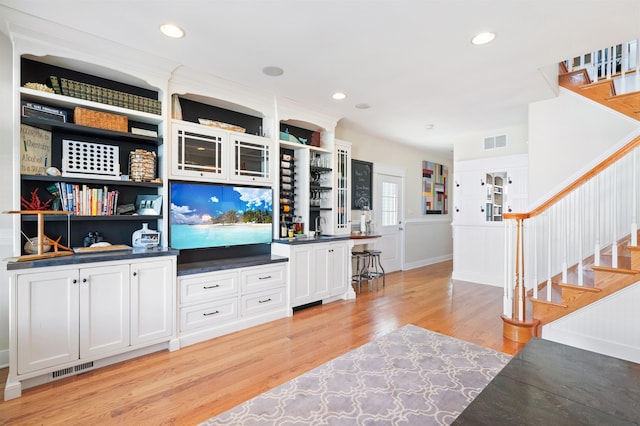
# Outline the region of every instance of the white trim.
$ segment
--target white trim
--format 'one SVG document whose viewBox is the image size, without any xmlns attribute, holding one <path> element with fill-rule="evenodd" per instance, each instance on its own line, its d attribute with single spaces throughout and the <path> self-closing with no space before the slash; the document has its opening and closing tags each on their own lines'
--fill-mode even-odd
<svg viewBox="0 0 640 426">
<path fill-rule="evenodd" d="M 406 263 L 403 263 L 402 270 L 404 271 L 417 268 L 447 261 L 452 260 L 454 255 L 449 254 L 448 255 L 444 255 L 418 261 Z"/>
</svg>

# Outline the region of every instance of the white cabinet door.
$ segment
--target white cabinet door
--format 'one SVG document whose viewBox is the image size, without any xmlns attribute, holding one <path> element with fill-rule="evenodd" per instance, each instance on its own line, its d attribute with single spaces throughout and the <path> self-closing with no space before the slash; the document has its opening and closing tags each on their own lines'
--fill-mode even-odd
<svg viewBox="0 0 640 426">
<path fill-rule="evenodd" d="M 17 334 L 18 374 L 23 374 L 72 361 L 79 359 L 78 344 L 79 339 L 78 326 L 78 300 L 79 296 L 78 275 L 78 269 L 24 274 L 17 276 L 16 321 Z"/>
<path fill-rule="evenodd" d="M 310 302 L 314 292 L 314 284 L 315 278 L 313 269 L 314 263 L 312 256 L 313 252 L 312 248 L 312 244 L 291 247 L 291 253 L 289 261 L 291 266 L 291 307 L 303 305 Z"/>
<path fill-rule="evenodd" d="M 351 171 L 351 144 L 347 142 L 335 140 L 335 147 L 334 173 L 335 179 L 334 185 L 335 189 L 335 198 L 336 202 L 334 208 L 335 225 L 334 234 L 338 235 L 347 234 L 351 232 Z"/>
<path fill-rule="evenodd" d="M 171 336 L 174 329 L 174 293 L 175 269 L 172 260 L 151 261 L 131 263 L 131 345 L 145 343 Z"/>
<path fill-rule="evenodd" d="M 272 182 L 272 150 L 272 142 L 268 139 L 252 135 L 231 132 L 229 138 L 232 154 L 230 159 L 232 168 L 230 179 L 234 181 L 244 182 L 261 183 L 268 184 Z"/>
<path fill-rule="evenodd" d="M 309 302 L 320 300 L 329 296 L 330 292 L 329 288 L 330 284 L 331 268 L 331 261 L 332 253 L 330 244 L 314 244 L 313 254 L 314 272 L 312 277 L 313 283 L 311 299 Z"/>
<path fill-rule="evenodd" d="M 342 242 L 340 243 L 334 243 L 330 244 L 329 261 L 330 259 L 329 277 L 330 295 L 333 296 L 346 292 L 350 281 L 348 271 L 349 250 L 347 242 Z"/>
<path fill-rule="evenodd" d="M 130 304 L 129 265 L 114 265 L 109 266 L 80 269 L 80 357 L 85 358 L 114 351 L 129 346 L 129 310 Z"/>
<path fill-rule="evenodd" d="M 172 125 L 171 151 L 172 155 L 171 166 L 171 176 L 178 178 L 185 177 L 200 180 L 206 179 L 223 180 L 228 179 L 228 152 L 228 132 L 192 123 L 173 120 Z"/>
</svg>

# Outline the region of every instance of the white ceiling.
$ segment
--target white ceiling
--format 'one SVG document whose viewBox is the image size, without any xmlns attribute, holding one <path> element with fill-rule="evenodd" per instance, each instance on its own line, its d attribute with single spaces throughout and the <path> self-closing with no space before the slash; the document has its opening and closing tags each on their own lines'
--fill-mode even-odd
<svg viewBox="0 0 640 426">
<path fill-rule="evenodd" d="M 469 133 L 485 132 L 526 123 L 528 103 L 554 96 L 554 91 L 539 70 L 551 67 L 567 57 L 640 37 L 640 0 L 266 0 L 0 0 L 0 4 L 172 60 L 192 68 L 205 70 L 219 77 L 295 100 L 310 107 L 337 117 L 376 137 L 448 152 L 452 149 L 452 141 Z M 159 25 L 166 22 L 178 23 L 186 32 L 186 37 L 177 41 L 160 35 Z M 484 46 L 474 46 L 469 42 L 476 33 L 489 30 L 497 34 L 495 42 Z M 286 71 L 281 77 L 267 77 L 261 71 L 264 66 L 279 66 Z M 330 99 L 335 90 L 345 91 L 349 96 L 340 102 Z M 373 107 L 363 111 L 353 106 L 366 102 Z M 427 130 L 427 124 L 434 124 L 434 129 Z"/>
</svg>

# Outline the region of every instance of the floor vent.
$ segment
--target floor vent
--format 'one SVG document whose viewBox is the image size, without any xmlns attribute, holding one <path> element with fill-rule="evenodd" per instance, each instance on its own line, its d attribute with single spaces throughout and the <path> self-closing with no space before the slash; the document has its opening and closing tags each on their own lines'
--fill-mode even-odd
<svg viewBox="0 0 640 426">
<path fill-rule="evenodd" d="M 498 148 L 505 148 L 507 145 L 507 133 L 502 135 L 498 135 L 484 138 L 484 149 L 487 150 Z"/>
<path fill-rule="evenodd" d="M 82 364 L 71 367 L 69 367 L 59 370 L 55 371 L 51 373 L 51 378 L 54 379 L 60 378 L 60 377 L 77 373 L 84 370 L 92 368 L 94 364 L 93 362 L 88 362 Z"/>
</svg>

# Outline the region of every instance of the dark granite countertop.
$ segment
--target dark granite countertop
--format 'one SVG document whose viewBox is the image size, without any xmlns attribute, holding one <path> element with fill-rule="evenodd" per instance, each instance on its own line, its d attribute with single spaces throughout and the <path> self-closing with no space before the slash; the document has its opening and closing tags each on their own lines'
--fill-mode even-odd
<svg viewBox="0 0 640 426">
<path fill-rule="evenodd" d="M 635 425 L 640 424 L 640 364 L 635 363 L 545 340 L 534 338 L 521 350 L 454 421 L 454 425 Z"/>
<path fill-rule="evenodd" d="M 276 243 L 292 245 L 305 244 L 324 243 L 333 241 L 346 240 L 350 239 L 350 235 L 339 235 L 335 236 L 331 235 L 322 235 L 319 237 L 310 237 L 304 234 L 297 237 L 291 238 L 274 239 L 273 242 Z"/>
<path fill-rule="evenodd" d="M 286 257 L 267 254 L 263 255 L 260 255 L 244 257 L 212 260 L 202 261 L 183 264 L 179 264 L 177 270 L 177 275 L 180 276 L 208 272 L 225 270 L 253 266 L 267 265 L 267 264 L 287 262 L 288 258 Z"/>
<path fill-rule="evenodd" d="M 18 262 L 13 258 L 5 259 L 7 262 L 7 270 L 17 270 L 69 265 L 78 265 L 95 262 L 100 262 L 135 259 L 165 256 L 178 256 L 179 250 L 168 248 L 154 248 L 150 249 L 142 248 L 132 248 L 124 250 L 83 253 L 66 256 L 57 257 Z"/>
</svg>

